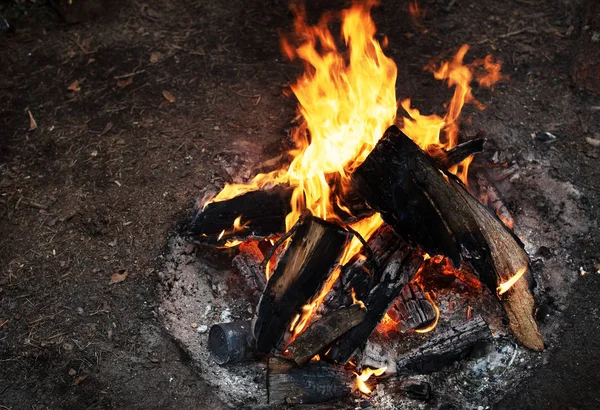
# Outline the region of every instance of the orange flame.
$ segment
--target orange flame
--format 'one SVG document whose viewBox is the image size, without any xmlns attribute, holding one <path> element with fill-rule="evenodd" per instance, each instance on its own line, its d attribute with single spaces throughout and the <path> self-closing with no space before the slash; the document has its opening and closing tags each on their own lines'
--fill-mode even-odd
<svg viewBox="0 0 600 410">
<path fill-rule="evenodd" d="M 382 375 L 386 371 L 387 367 L 382 368 L 376 369 L 367 368 L 363 369 L 360 375 L 357 373 L 353 373 L 357 376 L 356 380 L 357 386 L 360 391 L 365 394 L 369 394 L 372 392 L 372 388 L 367 385 L 366 382 L 372 375 L 377 377 Z"/>
<path fill-rule="evenodd" d="M 508 280 L 498 285 L 497 291 L 498 295 L 501 295 L 507 292 L 524 274 L 527 270 L 527 266 L 521 268 L 515 275 Z"/>
<path fill-rule="evenodd" d="M 359 304 L 359 305 L 362 309 L 366 309 L 366 307 L 364 303 L 360 300 L 356 298 L 356 293 L 354 289 L 352 287 L 351 292 L 351 294 L 353 302 L 353 304 Z"/>
<path fill-rule="evenodd" d="M 443 118 L 434 114 L 426 116 L 420 114 L 417 109 L 411 108 L 409 99 L 403 100 L 400 104 L 410 117 L 404 120 L 403 131 L 425 150 L 430 152 L 436 149 L 443 149 L 448 150 L 458 144 L 459 121 L 464 104 L 471 103 L 481 110 L 485 107 L 473 97 L 471 83 L 475 77 L 480 86 L 489 88 L 505 77 L 500 73 L 501 65 L 493 61 L 492 57 L 488 55 L 484 60 L 476 60 L 467 66 L 463 62 L 464 58 L 469 49 L 469 45 L 463 45 L 452 59 L 443 63 L 437 70 L 432 65 L 425 68 L 432 70 L 435 78 L 439 80 L 447 80 L 448 86 L 455 87 L 454 94 L 448 106 L 447 113 Z M 449 170 L 456 175 L 466 184 L 468 167 L 472 160 L 472 156 Z M 483 68 L 484 73 L 475 73 Z"/>
<path fill-rule="evenodd" d="M 231 230 L 226 230 L 224 229 L 220 234 L 217 239 L 217 241 L 220 241 L 224 236 L 228 236 L 244 230 L 245 228 L 250 222 L 249 220 L 243 223 L 242 225 L 241 221 L 242 215 L 239 215 L 234 221 L 234 222 L 233 226 Z M 227 243 L 223 246 L 227 247 L 235 246 L 237 245 L 230 245 L 228 246 Z M 231 242 L 231 243 L 235 243 L 235 240 Z"/>
</svg>

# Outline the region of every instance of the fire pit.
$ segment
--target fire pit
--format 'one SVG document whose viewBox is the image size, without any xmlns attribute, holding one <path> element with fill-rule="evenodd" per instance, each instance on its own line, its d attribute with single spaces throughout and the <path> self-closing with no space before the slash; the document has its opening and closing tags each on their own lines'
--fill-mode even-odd
<svg viewBox="0 0 600 410">
<path fill-rule="evenodd" d="M 308 25 L 302 7 L 296 7 L 295 35 L 283 37 L 282 47 L 287 57 L 305 62 L 305 72 L 290 89 L 298 101 L 301 121 L 292 134 L 297 147 L 269 169 L 243 184 L 229 184 L 218 192 L 208 190 L 184 233 L 170 239 L 168 258 L 161 273 L 163 300 L 162 311 L 167 327 L 191 354 L 206 380 L 216 386 L 218 393 L 234 406 L 373 402 L 385 408 L 399 407 L 414 408 L 414 400 L 426 402 L 432 399 L 461 406 L 492 403 L 493 396 L 514 386 L 537 360 L 545 345 L 535 319 L 535 273 L 521 239 L 513 232 L 514 222 L 494 183 L 511 175 L 505 164 L 472 161 L 486 141 L 480 135 L 459 143 L 459 118 L 464 104 L 471 103 L 483 109 L 471 93 L 473 84 L 488 88 L 503 78 L 500 65 L 490 56 L 464 64 L 468 46 L 463 46 L 451 60 L 430 68 L 436 78 L 455 88 L 445 116 L 423 115 L 407 101 L 395 102 L 396 64 L 383 53 L 370 13 L 371 3 L 354 5 L 340 14 L 342 46 L 330 31 L 332 16 L 324 16 L 317 25 Z M 522 239 L 532 243 L 535 232 Z"/>
</svg>

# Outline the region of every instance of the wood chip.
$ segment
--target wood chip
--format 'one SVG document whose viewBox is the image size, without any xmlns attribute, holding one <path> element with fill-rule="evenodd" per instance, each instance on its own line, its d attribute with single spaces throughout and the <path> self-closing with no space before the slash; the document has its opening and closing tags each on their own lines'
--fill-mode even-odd
<svg viewBox="0 0 600 410">
<path fill-rule="evenodd" d="M 74 386 L 78 385 L 85 380 L 88 376 L 86 375 L 82 375 L 80 376 L 79 376 L 73 380 L 72 385 Z"/>
<path fill-rule="evenodd" d="M 8 320 L 4 320 L 0 319 L 0 330 L 7 322 L 8 324 Z"/>
<path fill-rule="evenodd" d="M 30 123 L 28 131 L 33 131 L 37 129 L 37 127 L 38 127 L 36 122 L 32 115 L 31 111 L 28 110 L 29 120 L 30 118 Z"/>
<path fill-rule="evenodd" d="M 163 97 L 170 103 L 175 103 L 176 99 L 176 98 L 171 92 L 164 90 L 162 92 Z"/>
<path fill-rule="evenodd" d="M 78 80 L 74 80 L 67 88 L 69 90 L 75 92 L 79 92 L 81 91 L 80 84 Z"/>
<path fill-rule="evenodd" d="M 585 139 L 587 143 L 595 147 L 600 147 L 600 139 L 590 138 L 591 137 L 586 137 Z"/>
<path fill-rule="evenodd" d="M 119 283 L 124 281 L 128 276 L 128 271 L 126 270 L 120 270 L 119 272 L 115 273 L 112 275 L 110 280 L 109 285 Z"/>
<path fill-rule="evenodd" d="M 154 64 L 159 62 L 161 57 L 161 53 L 157 52 L 152 52 L 150 56 L 150 62 Z"/>
<path fill-rule="evenodd" d="M 120 80 L 116 83 L 119 88 L 123 88 L 133 83 L 133 77 L 127 77 L 127 78 Z"/>
</svg>

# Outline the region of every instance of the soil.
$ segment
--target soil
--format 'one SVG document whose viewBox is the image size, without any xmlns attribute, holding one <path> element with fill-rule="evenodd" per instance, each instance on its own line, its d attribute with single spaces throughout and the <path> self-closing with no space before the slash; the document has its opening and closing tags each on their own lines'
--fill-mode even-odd
<svg viewBox="0 0 600 410">
<path fill-rule="evenodd" d="M 164 329 L 158 313 L 156 286 L 168 238 L 188 218 L 206 187 L 248 175 L 254 157 L 272 158 L 284 149 L 287 129 L 295 115 L 295 102 L 281 92 L 296 76 L 301 66 L 285 62 L 279 51 L 278 35 L 292 27 L 286 0 L 212 2 L 127 0 L 110 4 L 96 20 L 68 25 L 48 2 L 12 1 L 0 6 L 0 16 L 8 20 L 12 30 L 0 33 L 0 342 L 0 408 L 211 408 L 225 408 L 190 364 L 190 360 Z M 450 92 L 422 68 L 433 58 L 450 55 L 464 42 L 472 46 L 468 59 L 492 54 L 503 61 L 503 71 L 510 76 L 493 91 L 475 90 L 476 97 L 488 108 L 482 112 L 468 107 L 465 117 L 473 117 L 467 133 L 483 127 L 504 161 L 535 165 L 540 172 L 577 190 L 576 208 L 591 225 L 581 230 L 546 197 L 531 198 L 550 224 L 560 224 L 574 240 L 547 244 L 549 254 L 566 254 L 565 283 L 573 283 L 572 291 L 550 316 L 562 333 L 549 345 L 548 363 L 533 371 L 530 380 L 497 406 L 501 408 L 598 408 L 600 318 L 596 304 L 600 281 L 594 265 L 600 263 L 597 229 L 600 149 L 586 142 L 586 138 L 600 139 L 600 97 L 573 87 L 570 77 L 574 47 L 581 31 L 581 4 L 562 0 L 498 2 L 491 0 L 468 2 L 428 0 L 420 3 L 427 13 L 417 26 L 410 18 L 407 2 L 386 2 L 373 13 L 380 31 L 389 38 L 388 54 L 398 63 L 398 98 L 408 97 L 424 112 L 441 112 Z M 344 5 L 311 1 L 310 12 Z M 524 211 L 518 202 L 508 202 L 514 215 Z"/>
</svg>

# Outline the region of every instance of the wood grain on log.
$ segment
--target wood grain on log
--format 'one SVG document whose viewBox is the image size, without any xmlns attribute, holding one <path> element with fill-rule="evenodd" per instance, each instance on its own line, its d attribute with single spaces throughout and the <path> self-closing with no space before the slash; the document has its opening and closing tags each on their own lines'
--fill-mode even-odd
<svg viewBox="0 0 600 410">
<path fill-rule="evenodd" d="M 458 325 L 443 333 L 433 337 L 426 343 L 408 352 L 397 359 L 397 374 L 425 374 L 435 372 L 440 370 L 444 367 L 466 356 L 471 350 L 475 344 L 487 341 L 491 339 L 491 334 L 489 328 L 485 322 L 479 315 L 470 320 Z"/>
</svg>

